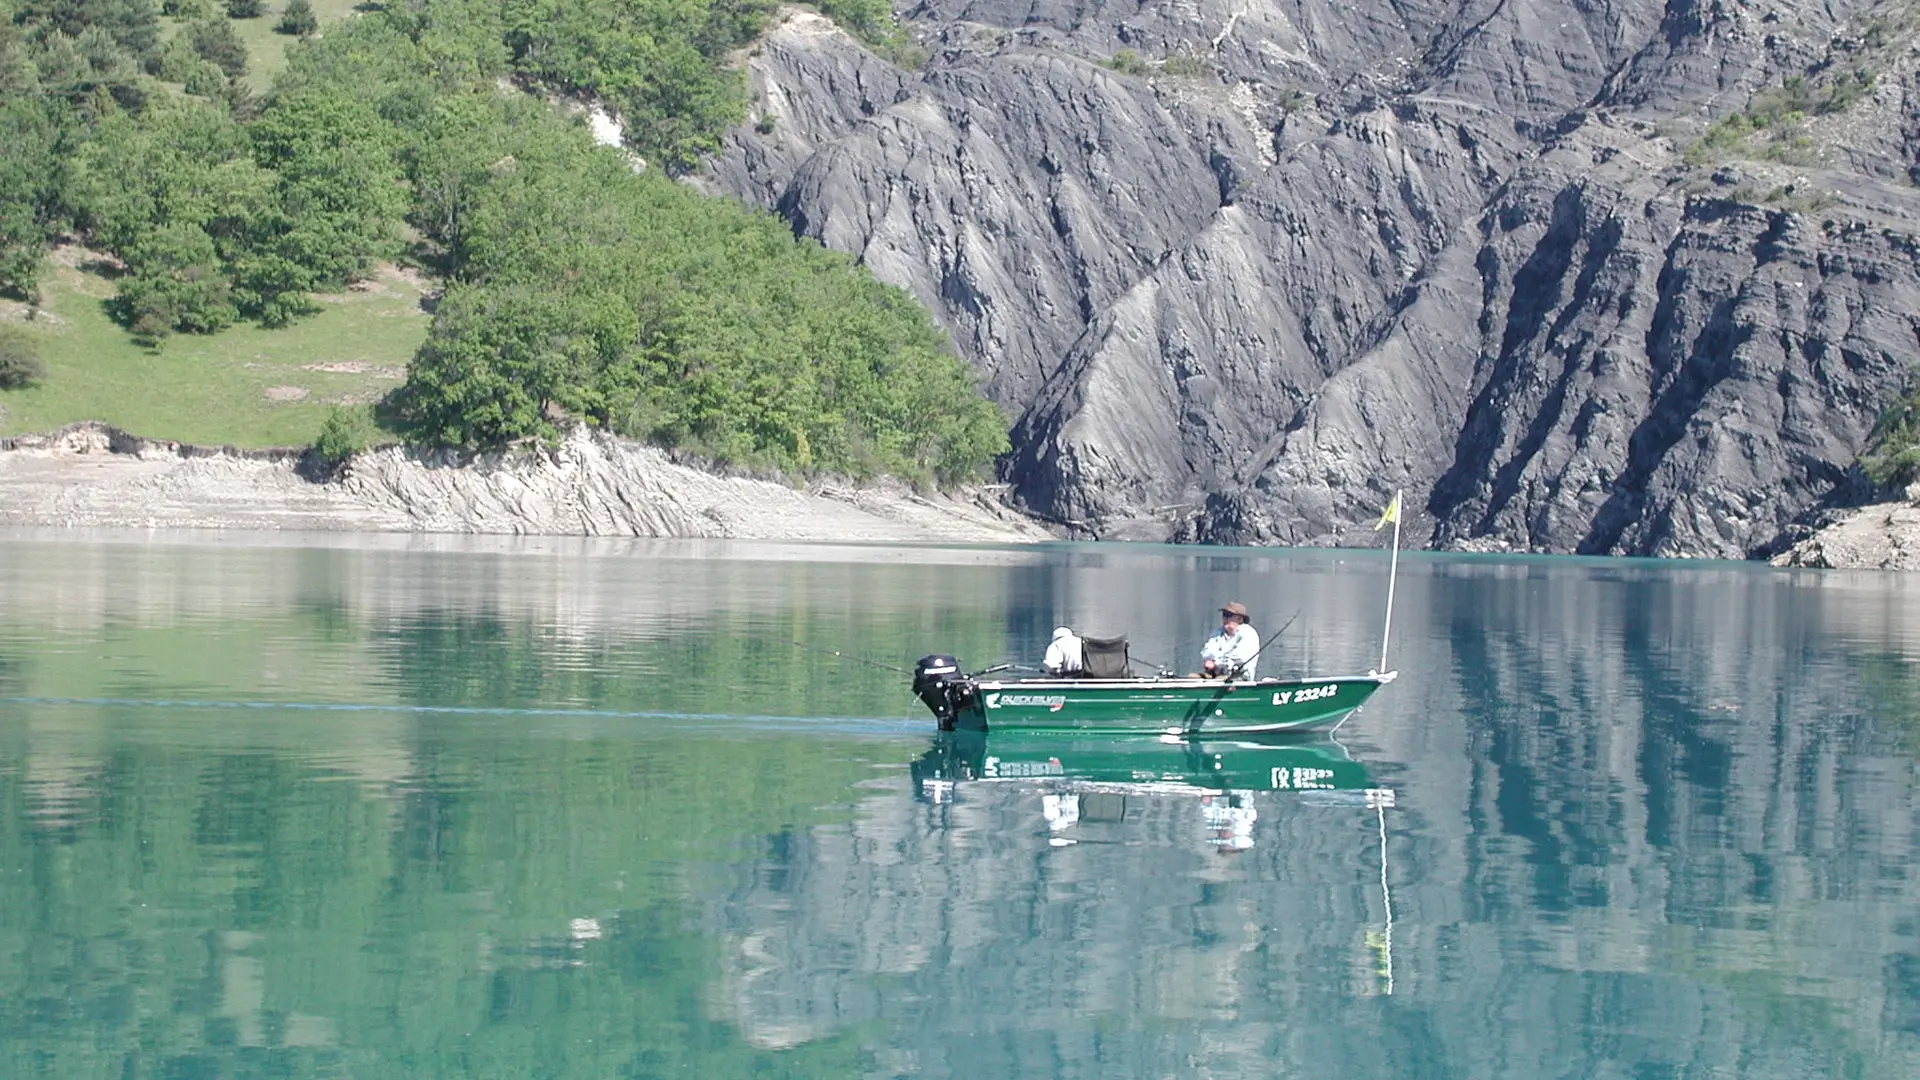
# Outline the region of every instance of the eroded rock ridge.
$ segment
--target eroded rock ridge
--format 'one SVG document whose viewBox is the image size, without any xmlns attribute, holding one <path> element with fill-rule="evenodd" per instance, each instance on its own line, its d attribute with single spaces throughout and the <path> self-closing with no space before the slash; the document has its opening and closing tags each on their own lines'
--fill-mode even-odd
<svg viewBox="0 0 1920 1080">
<path fill-rule="evenodd" d="M 1408 542 L 1444 548 L 1741 557 L 1781 548 L 1806 516 L 1858 486 L 1851 464 L 1920 353 L 1920 203 L 1915 40 L 1920 17 L 1899 3 L 1703 2 L 1387 4 L 1213 0 L 1161 5 L 930 0 L 896 9 L 928 55 L 911 70 L 880 59 L 816 14 L 793 12 L 746 60 L 756 104 L 702 182 L 766 206 L 929 303 L 1017 425 L 1004 475 L 1021 505 L 1090 536 L 1248 543 L 1335 544 L 1369 529 L 1394 489 L 1406 489 Z"/>
<path fill-rule="evenodd" d="M 244 451 L 146 439 L 97 423 L 82 423 L 49 435 L 0 439 L 0 526 L 24 526 L 401 532 L 886 542 L 1020 542 L 1048 539 L 1047 531 L 978 489 L 925 495 L 890 480 L 863 486 L 816 482 L 801 489 L 764 479 L 722 475 L 676 462 L 660 449 L 579 428 L 555 445 L 471 456 L 388 447 L 361 453 L 331 482 L 315 483 L 297 451 Z"/>
</svg>

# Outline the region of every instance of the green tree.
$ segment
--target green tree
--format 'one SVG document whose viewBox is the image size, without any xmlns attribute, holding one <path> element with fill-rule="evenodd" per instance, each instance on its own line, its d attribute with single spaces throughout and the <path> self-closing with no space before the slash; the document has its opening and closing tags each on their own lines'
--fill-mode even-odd
<svg viewBox="0 0 1920 1080">
<path fill-rule="evenodd" d="M 160 48 L 158 61 L 153 72 L 161 80 L 183 83 L 194 68 L 203 62 L 194 46 L 189 32 L 175 34 Z"/>
<path fill-rule="evenodd" d="M 554 438 L 558 422 L 570 417 L 604 423 L 608 408 L 604 389 L 618 381 L 616 373 L 637 333 L 637 321 L 626 305 L 607 295 L 515 285 L 456 286 L 441 301 L 427 342 L 410 366 L 408 381 L 394 399 L 402 423 L 425 442 L 464 447 L 491 446 L 527 437 Z"/>
<path fill-rule="evenodd" d="M 0 326 L 0 389 L 18 389 L 33 385 L 45 378 L 46 368 L 38 353 L 38 342 L 33 336 L 21 329 L 9 326 Z"/>
<path fill-rule="evenodd" d="M 820 0 L 819 9 L 838 25 L 870 43 L 888 37 L 893 29 L 893 15 L 889 0 Z"/>
<path fill-rule="evenodd" d="M 269 181 L 254 164 L 247 132 L 219 106 L 190 100 L 176 102 L 143 118 L 113 117 L 101 123 L 76 156 L 68 193 L 77 209 L 80 225 L 101 245 L 129 260 L 147 231 L 173 224 L 190 225 L 232 244 L 243 240 L 252 217 L 258 213 Z"/>
<path fill-rule="evenodd" d="M 338 476 L 353 457 L 365 451 L 378 433 L 370 412 L 364 407 L 332 406 L 315 441 L 309 449 L 308 459 L 313 474 L 322 480 Z"/>
<path fill-rule="evenodd" d="M 309 0 L 289 0 L 276 27 L 277 31 L 283 34 L 305 37 L 318 31 L 320 24 Z"/>
<path fill-rule="evenodd" d="M 264 10 L 262 0 L 226 0 L 226 10 L 229 18 L 236 19 L 252 19 L 260 16 Z"/>
<path fill-rule="evenodd" d="M 72 130 L 64 109 L 35 95 L 0 98 L 0 144 L 8 148 L 0 157 L 0 291 L 25 299 L 35 298 L 49 231 L 58 225 L 61 190 L 65 181 L 65 159 L 71 148 Z"/>
<path fill-rule="evenodd" d="M 744 87 L 728 56 L 764 28 L 773 0 L 415 0 L 347 21 L 288 50 L 288 66 L 263 102 L 241 81 L 246 51 L 230 20 L 209 18 L 185 26 L 163 53 L 138 33 L 147 0 L 33 0 L 0 26 L 0 285 L 31 289 L 48 235 L 71 226 L 125 261 L 115 310 L 141 338 L 216 330 L 243 316 L 278 325 L 314 307 L 312 292 L 353 281 L 399 251 L 402 221 L 411 222 L 449 281 L 432 329 L 388 411 L 398 431 L 418 442 L 474 447 L 552 436 L 580 421 L 759 467 L 947 480 L 977 473 L 1005 444 L 1005 418 L 984 400 L 925 312 L 843 256 L 795 239 L 784 221 L 696 194 L 674 180 L 743 115 Z M 601 96 L 620 111 L 651 166 L 640 173 L 536 97 L 498 93 L 501 75 Z M 898 35 L 881 0 L 834 0 L 830 14 L 869 35 Z M 155 92 L 148 71 L 187 87 L 190 97 Z"/>
<path fill-rule="evenodd" d="M 66 101 L 84 118 L 94 119 L 121 111 L 138 112 L 145 106 L 149 92 L 143 81 L 142 60 L 116 41 L 106 29 L 88 28 L 75 38 L 55 31 L 44 34 L 31 58 L 41 95 Z"/>
<path fill-rule="evenodd" d="M 232 323 L 236 312 L 227 266 L 247 251 L 255 221 L 269 207 L 271 178 L 252 162 L 247 134 L 219 105 L 181 101 L 142 119 L 115 117 L 103 123 L 77 156 L 72 192 L 80 222 L 95 242 L 123 258 L 128 272 L 119 280 L 118 314 L 141 338 L 157 341 L 171 331 L 212 332 Z"/>
<path fill-rule="evenodd" d="M 183 90 L 190 95 L 208 98 L 219 98 L 225 93 L 229 83 L 229 79 L 219 66 L 207 60 L 197 60 L 182 78 Z"/>
<path fill-rule="evenodd" d="M 150 0 L 24 0 L 18 7 L 15 21 L 57 33 L 76 40 L 90 30 L 97 30 L 137 62 L 144 62 L 154 56 L 159 42 L 159 26 L 157 13 Z"/>
<path fill-rule="evenodd" d="M 1876 484 L 1888 490 L 1902 489 L 1920 478 L 1920 386 L 1911 386 L 1884 411 L 1869 437 L 1868 446 L 1858 459 L 1868 477 Z"/>
<path fill-rule="evenodd" d="M 178 222 L 144 234 L 129 253 L 130 271 L 119 283 L 117 302 L 122 319 L 138 338 L 157 343 L 175 330 L 209 334 L 232 324 L 237 314 L 231 299 L 231 287 L 220 266 L 220 260 L 212 240 L 204 230 Z"/>
<path fill-rule="evenodd" d="M 764 27 L 773 6 L 768 0 L 733 0 L 703 4 L 645 3 L 568 3 L 561 0 L 504 0 L 503 35 L 516 70 L 543 82 L 603 97 L 615 106 L 627 122 L 628 137 L 643 154 L 676 172 L 689 168 L 701 154 L 717 146 L 720 134 L 746 114 L 744 74 L 726 62 L 731 52 L 753 39 Z"/>
<path fill-rule="evenodd" d="M 185 31 L 194 52 L 201 58 L 218 65 L 228 77 L 237 78 L 247 73 L 249 56 L 245 44 L 229 20 L 217 18 L 210 18 L 194 24 Z"/>
<path fill-rule="evenodd" d="M 275 178 L 273 200 L 255 220 L 248 253 L 237 261 L 235 277 L 239 302 L 268 323 L 284 322 L 309 306 L 300 294 L 324 285 L 339 285 L 361 278 L 376 260 L 398 254 L 397 230 L 407 203 L 402 171 L 394 156 L 400 135 L 367 101 L 344 90 L 312 90 L 281 95 L 248 130 L 259 169 Z"/>
<path fill-rule="evenodd" d="M 454 279 L 431 335 L 392 404 L 399 429 L 419 441 L 474 447 L 552 433 L 567 416 L 731 461 L 803 471 L 886 472 L 941 482 L 973 475 L 1005 447 L 1005 419 L 985 400 L 924 311 L 841 255 L 793 238 L 782 221 L 692 193 L 653 169 L 639 175 L 532 103 L 503 104 L 491 95 L 446 103 L 426 125 L 412 160 L 415 225 L 445 247 Z"/>
</svg>

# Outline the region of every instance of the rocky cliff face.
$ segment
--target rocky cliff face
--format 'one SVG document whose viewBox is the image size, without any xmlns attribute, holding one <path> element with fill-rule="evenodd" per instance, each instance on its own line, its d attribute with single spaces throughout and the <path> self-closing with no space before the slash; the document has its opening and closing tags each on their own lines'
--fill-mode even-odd
<svg viewBox="0 0 1920 1080">
<path fill-rule="evenodd" d="M 880 60 L 816 15 L 794 12 L 746 61 L 757 110 L 702 181 L 772 209 L 930 304 L 1016 423 L 1005 475 L 1023 505 L 1093 536 L 1251 543 L 1334 544 L 1369 526 L 1395 488 L 1407 489 L 1409 542 L 1442 547 L 1737 557 L 1778 548 L 1802 515 L 1850 494 L 1848 467 L 1920 352 L 1920 131 L 1914 46 L 1920 18 L 1902 3 L 1706 2 L 1385 4 L 1209 0 L 1169 5 L 925 1 L 898 11 L 928 53 L 913 71 Z"/>
</svg>

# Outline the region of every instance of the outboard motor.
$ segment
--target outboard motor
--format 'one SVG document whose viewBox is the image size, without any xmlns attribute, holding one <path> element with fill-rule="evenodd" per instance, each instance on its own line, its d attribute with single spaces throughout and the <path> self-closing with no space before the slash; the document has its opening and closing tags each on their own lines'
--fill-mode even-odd
<svg viewBox="0 0 1920 1080">
<path fill-rule="evenodd" d="M 950 656 L 936 654 L 921 658 L 916 666 L 912 690 L 935 715 L 940 731 L 953 731 L 958 713 L 972 697 L 972 685 L 961 672 L 957 660 Z"/>
</svg>

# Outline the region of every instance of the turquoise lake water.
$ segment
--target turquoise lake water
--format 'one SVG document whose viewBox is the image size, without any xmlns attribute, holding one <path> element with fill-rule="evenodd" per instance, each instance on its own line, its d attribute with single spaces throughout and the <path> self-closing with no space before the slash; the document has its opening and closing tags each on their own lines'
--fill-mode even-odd
<svg viewBox="0 0 1920 1080">
<path fill-rule="evenodd" d="M 0 532 L 0 1078 L 1242 1077 L 1920 1077 L 1920 579 L 1712 563 L 1403 556 L 1389 659 L 1402 675 L 1329 739 L 1277 746 L 940 741 L 896 668 L 939 650 L 971 666 L 1037 661 L 1056 622 L 1130 637 L 1136 659 L 1190 665 L 1222 601 L 1242 599 L 1271 634 L 1262 674 L 1358 674 L 1378 665 L 1388 563 L 1383 554 L 1075 545 L 987 548 Z"/>
</svg>

